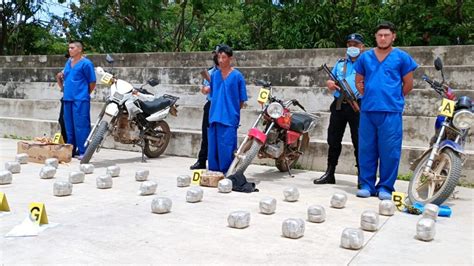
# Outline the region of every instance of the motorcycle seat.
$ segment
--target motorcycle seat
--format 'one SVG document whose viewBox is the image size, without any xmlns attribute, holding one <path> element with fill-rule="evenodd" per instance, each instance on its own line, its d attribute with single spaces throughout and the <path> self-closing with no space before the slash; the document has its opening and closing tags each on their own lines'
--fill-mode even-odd
<svg viewBox="0 0 474 266">
<path fill-rule="evenodd" d="M 140 107 L 144 113 L 150 115 L 167 107 L 171 105 L 172 101 L 169 99 L 162 96 L 152 101 L 139 101 L 140 105 Z"/>
<path fill-rule="evenodd" d="M 309 128 L 313 120 L 313 117 L 308 114 L 304 113 L 293 113 L 291 117 L 291 119 L 290 130 L 302 133 L 306 132 Z"/>
</svg>

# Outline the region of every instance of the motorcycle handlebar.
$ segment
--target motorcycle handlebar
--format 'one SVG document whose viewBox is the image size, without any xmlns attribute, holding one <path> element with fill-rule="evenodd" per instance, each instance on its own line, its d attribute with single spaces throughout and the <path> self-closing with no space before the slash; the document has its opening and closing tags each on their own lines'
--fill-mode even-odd
<svg viewBox="0 0 474 266">
<path fill-rule="evenodd" d="M 305 108 L 297 101 L 299 100 L 293 99 L 292 101 L 293 105 L 300 107 L 302 110 L 306 112 Z"/>
<path fill-rule="evenodd" d="M 253 83 L 258 86 L 269 87 L 271 86 L 271 82 L 269 82 L 262 80 L 257 80 Z"/>
<path fill-rule="evenodd" d="M 448 85 L 441 83 L 435 80 L 431 80 L 427 75 L 423 75 L 422 78 L 425 81 L 439 94 L 442 96 L 452 100 L 455 99 L 455 95 L 452 90 Z"/>
<path fill-rule="evenodd" d="M 423 80 L 429 84 L 434 89 L 439 93 L 441 93 L 445 90 L 442 89 L 442 84 L 434 80 L 431 80 L 427 75 L 423 75 L 422 78 Z"/>
</svg>

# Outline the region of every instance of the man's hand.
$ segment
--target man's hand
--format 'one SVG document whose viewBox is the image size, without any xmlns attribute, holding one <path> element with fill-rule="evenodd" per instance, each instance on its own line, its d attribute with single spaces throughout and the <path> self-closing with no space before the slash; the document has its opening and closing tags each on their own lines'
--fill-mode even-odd
<svg viewBox="0 0 474 266">
<path fill-rule="evenodd" d="M 62 92 L 64 88 L 63 84 L 64 80 L 64 73 L 62 71 L 58 73 L 57 72 L 56 77 L 57 83 L 60 88 L 60 89 Z"/>
<path fill-rule="evenodd" d="M 335 81 L 331 80 L 327 80 L 326 84 L 329 90 L 333 91 L 337 89 L 337 90 L 341 90 L 339 86 L 336 85 Z"/>
<path fill-rule="evenodd" d="M 210 87 L 206 86 L 203 86 L 201 89 L 201 93 L 205 94 L 206 95 L 210 93 Z"/>
<path fill-rule="evenodd" d="M 62 72 L 60 72 L 56 74 L 56 80 L 58 80 L 59 82 L 59 80 L 63 81 L 64 79 L 64 73 Z"/>
</svg>

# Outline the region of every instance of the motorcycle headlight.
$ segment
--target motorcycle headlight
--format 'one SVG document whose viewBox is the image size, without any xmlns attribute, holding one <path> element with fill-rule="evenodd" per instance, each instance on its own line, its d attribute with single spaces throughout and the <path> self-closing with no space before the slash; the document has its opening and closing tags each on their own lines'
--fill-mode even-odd
<svg viewBox="0 0 474 266">
<path fill-rule="evenodd" d="M 276 119 L 282 116 L 283 114 L 283 107 L 280 103 L 276 102 L 272 103 L 267 107 L 267 114 L 274 119 Z"/>
<path fill-rule="evenodd" d="M 453 120 L 453 125 L 457 128 L 462 130 L 465 129 L 469 129 L 473 123 L 474 121 L 474 114 L 469 110 L 466 109 L 464 110 L 459 111 L 454 115 Z"/>
</svg>

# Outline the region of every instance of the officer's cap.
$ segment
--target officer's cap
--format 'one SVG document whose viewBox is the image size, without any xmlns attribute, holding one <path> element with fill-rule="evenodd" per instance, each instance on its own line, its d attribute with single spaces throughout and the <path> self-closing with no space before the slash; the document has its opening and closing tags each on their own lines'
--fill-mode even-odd
<svg viewBox="0 0 474 266">
<path fill-rule="evenodd" d="M 219 45 L 216 45 L 212 51 L 213 54 L 217 54 L 219 49 L 224 45 L 221 44 L 217 44 Z"/>
<path fill-rule="evenodd" d="M 363 38 L 361 34 L 356 33 L 352 33 L 352 34 L 347 35 L 346 40 L 346 42 L 353 41 L 363 44 Z"/>
</svg>

